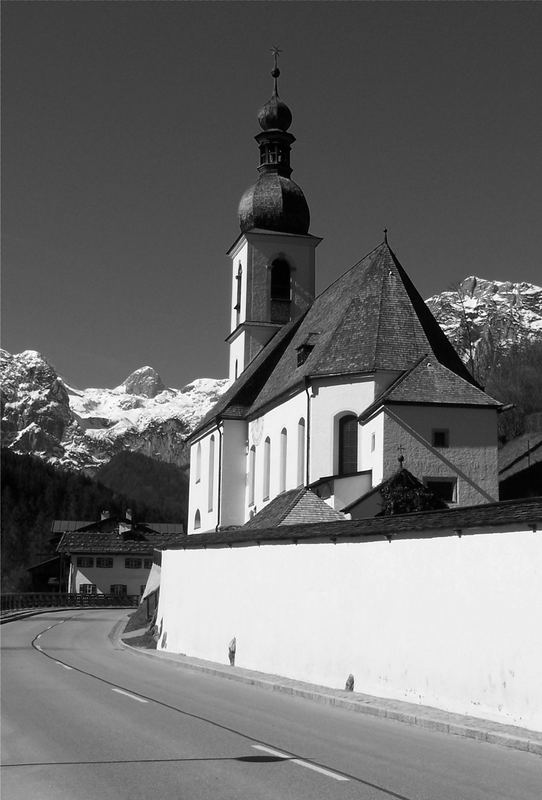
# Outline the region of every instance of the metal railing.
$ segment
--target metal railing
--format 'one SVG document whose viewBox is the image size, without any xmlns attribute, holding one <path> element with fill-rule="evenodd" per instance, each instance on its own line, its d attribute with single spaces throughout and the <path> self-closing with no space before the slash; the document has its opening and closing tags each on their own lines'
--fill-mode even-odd
<svg viewBox="0 0 542 800">
<path fill-rule="evenodd" d="M 37 608 L 70 607 L 133 607 L 139 605 L 139 595 L 93 594 L 71 593 L 46 593 L 33 592 L 29 593 L 13 593 L 1 595 L 1 612 Z"/>
</svg>

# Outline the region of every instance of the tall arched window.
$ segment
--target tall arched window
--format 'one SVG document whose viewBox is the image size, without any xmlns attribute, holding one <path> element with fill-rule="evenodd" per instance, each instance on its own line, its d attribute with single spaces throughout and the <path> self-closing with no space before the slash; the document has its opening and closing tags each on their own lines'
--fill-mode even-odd
<svg viewBox="0 0 542 800">
<path fill-rule="evenodd" d="M 248 501 L 249 505 L 254 505 L 255 485 L 255 465 L 256 457 L 255 446 L 253 445 L 250 449 L 249 453 L 248 476 Z"/>
<path fill-rule="evenodd" d="M 201 479 L 201 444 L 202 443 L 198 442 L 196 450 L 195 469 L 195 483 L 199 483 Z"/>
<path fill-rule="evenodd" d="M 215 438 L 213 434 L 210 439 L 209 448 L 209 460 L 208 483 L 208 511 L 212 511 L 213 509 L 214 490 L 215 454 Z"/>
<path fill-rule="evenodd" d="M 200 528 L 201 526 L 201 517 L 199 509 L 197 509 L 195 514 L 194 521 L 194 528 L 195 530 Z"/>
<path fill-rule="evenodd" d="M 291 272 L 290 267 L 287 261 L 283 259 L 277 259 L 273 261 L 271 268 L 271 322 L 284 323 L 290 321 L 291 289 Z"/>
<path fill-rule="evenodd" d="M 264 455 L 263 478 L 263 500 L 268 500 L 270 495 L 270 463 L 271 457 L 270 438 L 266 437 L 264 444 Z"/>
<path fill-rule="evenodd" d="M 287 431 L 284 427 L 281 432 L 280 441 L 280 466 L 279 487 L 279 491 L 282 492 L 286 490 L 287 466 Z"/>
<path fill-rule="evenodd" d="M 338 425 L 338 474 L 345 474 L 357 471 L 358 431 L 358 423 L 357 416 L 353 414 L 348 414 L 339 418 Z"/>
<path fill-rule="evenodd" d="M 305 421 L 302 417 L 298 423 L 297 462 L 297 485 L 300 486 L 304 484 L 304 480 L 305 474 L 304 475 L 305 463 Z"/>
</svg>

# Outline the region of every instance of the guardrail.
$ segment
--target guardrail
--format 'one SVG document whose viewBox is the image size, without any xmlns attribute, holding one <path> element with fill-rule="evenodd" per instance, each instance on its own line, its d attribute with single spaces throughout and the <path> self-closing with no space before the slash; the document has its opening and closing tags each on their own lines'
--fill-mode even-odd
<svg viewBox="0 0 542 800">
<path fill-rule="evenodd" d="M 123 607 L 133 607 L 139 605 L 139 595 L 93 594 L 66 593 L 32 593 L 13 593 L 1 595 L 1 611 L 15 611 L 23 609 L 62 607 L 102 607 L 106 606 Z"/>
</svg>

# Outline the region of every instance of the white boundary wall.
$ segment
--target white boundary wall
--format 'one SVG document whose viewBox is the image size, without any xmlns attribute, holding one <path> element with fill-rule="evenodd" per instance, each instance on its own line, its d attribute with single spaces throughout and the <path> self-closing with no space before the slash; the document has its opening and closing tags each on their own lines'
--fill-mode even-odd
<svg viewBox="0 0 542 800">
<path fill-rule="evenodd" d="M 542 534 L 529 531 L 462 535 L 353 543 L 286 544 L 163 552 L 159 618 L 167 635 L 167 650 L 227 664 L 228 642 L 237 636 L 236 665 L 342 689 L 349 672 L 354 674 L 356 691 L 428 705 L 542 731 Z"/>
</svg>

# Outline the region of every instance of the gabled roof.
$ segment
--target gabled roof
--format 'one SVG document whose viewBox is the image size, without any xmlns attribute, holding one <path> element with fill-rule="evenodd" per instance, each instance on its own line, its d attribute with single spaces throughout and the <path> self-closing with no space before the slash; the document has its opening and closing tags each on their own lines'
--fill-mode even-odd
<svg viewBox="0 0 542 800">
<path fill-rule="evenodd" d="M 344 515 L 333 509 L 310 490 L 304 487 L 298 488 L 284 492 L 275 498 L 245 524 L 242 528 L 266 528 L 283 525 L 304 524 L 319 522 L 335 522 L 344 519 Z"/>
<path fill-rule="evenodd" d="M 317 297 L 306 314 L 275 368 L 251 406 L 249 414 L 255 413 L 309 378 L 330 376 L 368 374 L 381 370 L 408 370 L 418 359 L 428 354 L 471 386 L 476 384 L 388 245 L 385 241 L 362 259 Z M 310 338 L 313 348 L 304 363 L 298 367 L 297 349 Z"/>
<path fill-rule="evenodd" d="M 360 416 L 361 421 L 368 419 L 375 411 L 383 405 L 397 403 L 414 403 L 418 404 L 433 403 L 452 405 L 493 407 L 497 408 L 503 405 L 492 398 L 480 389 L 443 365 L 433 355 L 426 355 L 419 359 L 411 368 L 400 375 Z"/>
<path fill-rule="evenodd" d="M 448 340 L 387 243 L 383 242 L 358 262 L 318 296 L 302 317 L 283 327 L 267 344 L 198 426 L 191 439 L 219 416 L 243 419 L 259 413 L 267 406 L 303 387 L 307 379 L 330 376 L 371 374 L 377 371 L 408 371 L 420 359 L 427 356 L 467 384 L 479 388 Z M 298 349 L 309 342 L 312 348 L 304 362 L 299 364 Z M 488 404 L 487 396 L 479 392 L 475 404 Z M 435 386 L 433 403 L 444 398 Z"/>
<path fill-rule="evenodd" d="M 154 548 L 173 546 L 180 543 L 185 537 L 174 534 L 155 533 L 148 528 L 144 534 L 139 530 L 135 539 L 128 538 L 118 531 L 100 532 L 86 531 L 68 532 L 63 535 L 57 547 L 57 551 L 67 553 L 104 554 L 126 554 L 151 555 Z"/>
</svg>

